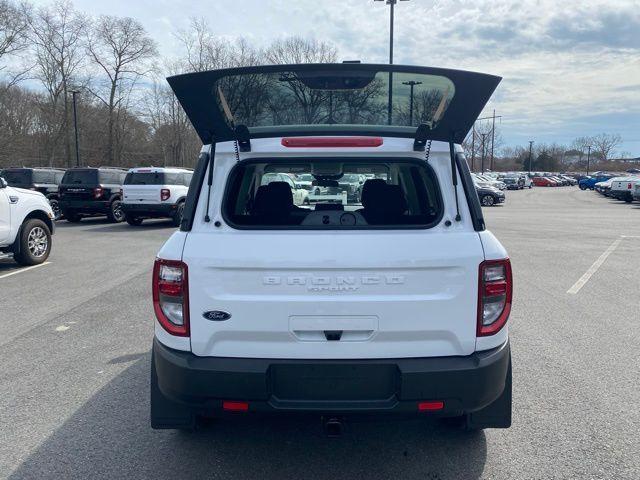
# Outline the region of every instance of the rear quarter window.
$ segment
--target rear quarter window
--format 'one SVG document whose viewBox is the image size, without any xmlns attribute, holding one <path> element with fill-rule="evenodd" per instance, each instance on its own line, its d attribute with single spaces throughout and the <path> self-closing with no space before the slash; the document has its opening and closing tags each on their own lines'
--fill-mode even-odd
<svg viewBox="0 0 640 480">
<path fill-rule="evenodd" d="M 391 229 L 429 228 L 437 224 L 443 216 L 443 202 L 436 176 L 431 167 L 422 160 L 392 159 L 306 159 L 246 161 L 237 165 L 230 173 L 223 200 L 223 217 L 232 227 L 243 229 L 315 229 L 324 230 L 393 228 Z"/>
</svg>

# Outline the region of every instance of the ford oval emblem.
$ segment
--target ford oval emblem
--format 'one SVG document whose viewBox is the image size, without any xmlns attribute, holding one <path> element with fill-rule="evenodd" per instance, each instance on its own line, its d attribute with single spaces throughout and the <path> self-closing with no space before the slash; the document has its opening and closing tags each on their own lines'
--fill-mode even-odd
<svg viewBox="0 0 640 480">
<path fill-rule="evenodd" d="M 208 311 L 203 313 L 203 317 L 208 320 L 215 321 L 223 321 L 227 320 L 231 318 L 231 314 L 228 313 L 223 311 Z"/>
</svg>

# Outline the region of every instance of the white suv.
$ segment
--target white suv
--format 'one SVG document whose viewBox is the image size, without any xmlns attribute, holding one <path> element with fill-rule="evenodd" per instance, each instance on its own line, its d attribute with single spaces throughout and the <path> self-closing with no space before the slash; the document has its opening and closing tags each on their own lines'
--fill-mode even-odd
<svg viewBox="0 0 640 480">
<path fill-rule="evenodd" d="M 145 218 L 171 218 L 175 226 L 179 226 L 182 218 L 187 193 L 193 174 L 192 169 L 178 168 L 143 167 L 130 169 L 125 178 L 123 186 L 123 199 L 122 208 L 125 213 L 125 220 L 132 226 L 140 225 Z"/>
<path fill-rule="evenodd" d="M 33 265 L 40 264 L 46 261 L 50 253 L 52 244 L 52 235 L 54 231 L 54 214 L 48 201 L 42 193 L 25 189 L 10 187 L 4 179 L 0 177 L 0 252 L 11 253 L 19 264 L 26 265 Z"/>
<path fill-rule="evenodd" d="M 485 227 L 480 205 L 460 144 L 500 80 L 490 75 L 423 67 L 353 64 L 255 66 L 169 77 L 169 82 L 204 143 L 189 193 L 181 226 L 159 251 L 153 271 L 153 301 L 156 318 L 151 371 L 151 427 L 192 429 L 200 418 L 229 414 L 314 412 L 325 418 L 328 433 L 338 433 L 343 417 L 359 413 L 447 416 L 468 428 L 505 428 L 511 425 L 511 361 L 507 322 L 512 299 L 512 273 L 506 250 Z M 363 175 L 361 198 L 297 206 L 288 182 L 262 182 L 272 174 L 312 175 L 316 184 L 334 185 L 347 175 Z M 414 111 L 415 125 L 408 125 L 409 79 L 417 82 L 414 95 L 429 100 L 429 108 Z M 390 71 L 393 79 L 393 99 L 388 97 Z M 314 99 L 313 116 L 305 99 Z"/>
</svg>

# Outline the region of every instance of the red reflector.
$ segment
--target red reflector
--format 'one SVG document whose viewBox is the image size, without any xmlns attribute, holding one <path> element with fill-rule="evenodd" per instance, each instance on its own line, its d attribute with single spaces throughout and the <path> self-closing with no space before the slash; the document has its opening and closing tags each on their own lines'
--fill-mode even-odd
<svg viewBox="0 0 640 480">
<path fill-rule="evenodd" d="M 433 411 L 442 410 L 444 407 L 444 402 L 442 401 L 429 401 L 425 402 L 419 402 L 418 405 L 418 410 L 421 411 Z"/>
<path fill-rule="evenodd" d="M 487 283 L 485 286 L 485 296 L 492 296 L 501 295 L 505 294 L 507 290 L 507 286 L 506 282 L 497 282 L 493 283 Z"/>
<path fill-rule="evenodd" d="M 158 287 L 160 293 L 165 295 L 172 296 L 180 296 L 182 293 L 182 285 L 179 283 L 171 283 L 159 282 Z"/>
<path fill-rule="evenodd" d="M 249 403 L 247 402 L 229 401 L 223 401 L 223 410 L 228 411 L 248 411 L 249 407 Z"/>
<path fill-rule="evenodd" d="M 383 143 L 382 137 L 287 137 L 282 139 L 281 144 L 286 147 L 293 148 L 329 148 L 352 147 L 380 147 Z"/>
</svg>

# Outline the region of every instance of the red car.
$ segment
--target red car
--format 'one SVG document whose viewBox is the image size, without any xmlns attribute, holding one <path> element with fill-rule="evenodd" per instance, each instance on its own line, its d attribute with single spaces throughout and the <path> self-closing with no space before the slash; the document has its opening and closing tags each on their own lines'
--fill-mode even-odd
<svg viewBox="0 0 640 480">
<path fill-rule="evenodd" d="M 557 182 L 547 177 L 533 177 L 532 181 L 535 186 L 551 187 L 556 186 L 557 186 Z"/>
</svg>

